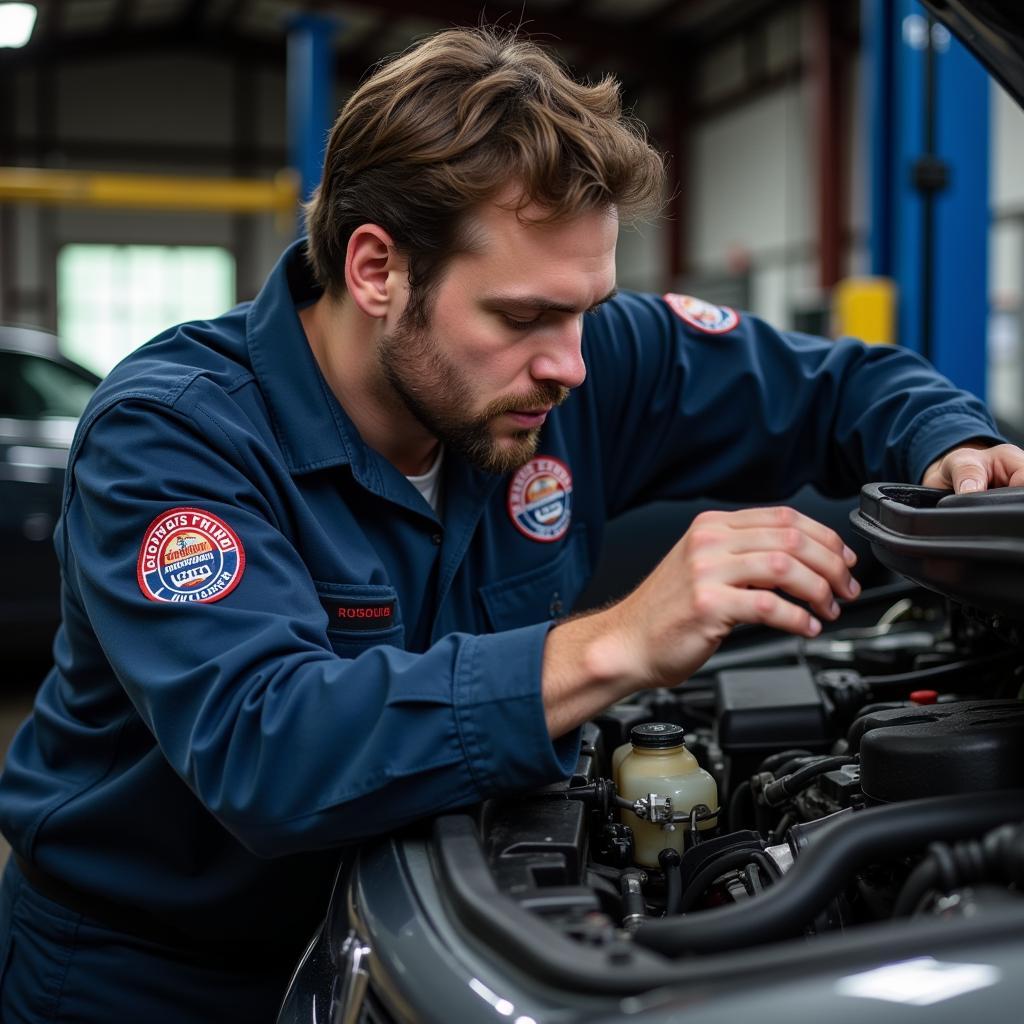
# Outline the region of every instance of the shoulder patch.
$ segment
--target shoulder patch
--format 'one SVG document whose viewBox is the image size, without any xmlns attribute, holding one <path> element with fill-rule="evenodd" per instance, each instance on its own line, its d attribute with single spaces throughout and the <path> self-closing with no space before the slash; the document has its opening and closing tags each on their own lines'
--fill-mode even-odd
<svg viewBox="0 0 1024 1024">
<path fill-rule="evenodd" d="M 508 487 L 507 506 L 512 523 L 526 537 L 537 542 L 553 542 L 562 538 L 568 530 L 571 520 L 572 476 L 568 466 L 559 459 L 548 456 L 534 457 L 514 474 Z"/>
<path fill-rule="evenodd" d="M 226 597 L 241 581 L 245 565 L 244 549 L 238 537 L 226 522 L 211 513 L 192 507 L 177 507 L 162 513 L 147 528 L 141 546 L 137 566 L 138 583 L 145 597 L 156 602 L 191 602 L 210 603 Z"/>
<path fill-rule="evenodd" d="M 687 324 L 705 333 L 714 334 L 726 333 L 734 329 L 740 322 L 739 314 L 730 307 L 715 305 L 695 297 L 673 293 L 667 293 L 662 297 L 671 310 Z"/>
</svg>

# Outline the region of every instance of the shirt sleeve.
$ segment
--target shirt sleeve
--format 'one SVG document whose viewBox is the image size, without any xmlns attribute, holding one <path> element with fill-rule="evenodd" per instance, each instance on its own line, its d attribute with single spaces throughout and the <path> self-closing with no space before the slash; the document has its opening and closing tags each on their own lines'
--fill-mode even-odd
<svg viewBox="0 0 1024 1024">
<path fill-rule="evenodd" d="M 746 313 L 730 328 L 714 334 L 684 321 L 662 298 L 625 293 L 595 314 L 586 331 L 586 355 L 592 379 L 590 430 L 601 439 L 609 515 L 657 498 L 707 497 L 742 501 L 781 500 L 810 482 L 828 496 L 854 495 L 863 483 L 882 480 L 919 482 L 927 466 L 942 453 L 967 439 L 1003 440 L 982 402 L 956 387 L 913 352 L 889 345 L 866 345 L 853 339 L 829 340 L 776 329 Z"/>
<path fill-rule="evenodd" d="M 576 763 L 578 739 L 574 734 L 553 744 L 547 734 L 539 684 L 547 623 L 493 635 L 450 634 L 422 654 L 379 645 L 348 659 L 333 653 L 327 633 L 327 618 L 281 509 L 286 505 L 270 500 L 265 452 L 241 430 L 228 430 L 213 417 L 148 400 L 125 399 L 93 418 L 74 453 L 64 515 L 62 552 L 70 597 L 81 604 L 104 655 L 167 761 L 209 811 L 249 849 L 264 857 L 321 848 L 386 832 L 421 816 L 498 794 L 532 788 L 568 774 Z M 144 593 L 140 549 L 152 523 L 175 508 L 196 509 L 233 532 L 243 555 L 224 594 L 211 601 L 155 601 Z"/>
</svg>

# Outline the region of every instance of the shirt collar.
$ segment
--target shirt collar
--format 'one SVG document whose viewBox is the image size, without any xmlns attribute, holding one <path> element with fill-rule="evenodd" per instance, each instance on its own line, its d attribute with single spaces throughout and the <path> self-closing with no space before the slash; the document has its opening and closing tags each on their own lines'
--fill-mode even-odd
<svg viewBox="0 0 1024 1024">
<path fill-rule="evenodd" d="M 367 446 L 321 373 L 298 316 L 297 308 L 318 298 L 323 291 L 316 283 L 306 257 L 305 239 L 290 244 L 280 258 L 246 314 L 246 333 L 252 368 L 268 406 L 282 453 L 291 474 L 296 475 L 348 464 L 356 480 L 366 489 L 422 515 L 427 510 L 418 492 L 391 462 Z M 471 504 L 484 501 L 501 478 L 470 466 L 452 453 L 445 458 L 446 476 L 458 475 L 458 486 Z M 475 522 L 481 511 L 476 506 L 465 513 Z"/>
<path fill-rule="evenodd" d="M 300 474 L 337 465 L 351 464 L 354 475 L 373 490 L 380 490 L 379 467 L 368 456 L 368 451 L 357 430 L 323 378 L 298 317 L 297 307 L 315 300 L 323 291 L 316 283 L 308 263 L 304 239 L 291 244 L 280 257 L 246 315 L 247 342 L 253 370 L 269 408 L 279 443 L 290 472 Z"/>
</svg>

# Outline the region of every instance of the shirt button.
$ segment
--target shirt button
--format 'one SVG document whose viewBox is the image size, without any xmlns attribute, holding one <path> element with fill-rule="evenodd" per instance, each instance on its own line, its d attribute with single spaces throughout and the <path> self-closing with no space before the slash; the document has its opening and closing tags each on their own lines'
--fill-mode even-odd
<svg viewBox="0 0 1024 1024">
<path fill-rule="evenodd" d="M 435 546 L 439 546 L 442 544 L 443 538 L 442 534 L 438 532 L 431 535 L 431 541 Z"/>
<path fill-rule="evenodd" d="M 551 617 L 555 617 L 562 613 L 563 609 L 563 603 L 558 592 L 555 592 L 552 596 L 551 602 L 549 606 L 549 613 Z"/>
</svg>

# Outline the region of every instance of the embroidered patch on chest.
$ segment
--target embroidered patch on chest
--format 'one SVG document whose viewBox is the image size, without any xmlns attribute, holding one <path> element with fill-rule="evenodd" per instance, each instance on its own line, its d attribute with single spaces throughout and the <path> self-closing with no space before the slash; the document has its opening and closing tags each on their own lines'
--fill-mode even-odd
<svg viewBox="0 0 1024 1024">
<path fill-rule="evenodd" d="M 729 307 L 716 305 L 691 296 L 667 292 L 663 297 L 668 306 L 686 323 L 703 332 L 711 334 L 721 334 L 733 330 L 740 322 L 739 314 Z"/>
<path fill-rule="evenodd" d="M 137 578 L 143 594 L 153 602 L 214 602 L 227 596 L 241 580 L 245 565 L 244 548 L 234 531 L 219 517 L 197 508 L 179 507 L 165 512 L 152 521 L 145 534 L 137 562 Z"/>
<path fill-rule="evenodd" d="M 532 459 L 515 473 L 509 484 L 507 502 L 508 512 L 513 523 L 520 532 L 532 540 L 543 542 L 554 542 L 564 536 L 571 522 L 572 475 L 567 465 L 554 457 L 542 456 Z"/>
</svg>

